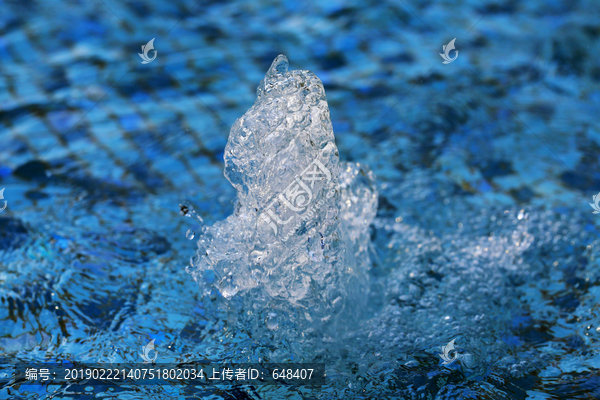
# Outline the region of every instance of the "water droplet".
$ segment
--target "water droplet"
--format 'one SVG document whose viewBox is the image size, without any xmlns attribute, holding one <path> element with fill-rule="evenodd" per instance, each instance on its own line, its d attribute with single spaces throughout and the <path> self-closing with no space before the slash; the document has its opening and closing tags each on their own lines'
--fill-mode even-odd
<svg viewBox="0 0 600 400">
<path fill-rule="evenodd" d="M 193 208 L 189 202 L 188 201 L 184 201 L 179 205 L 180 209 L 180 215 L 188 217 L 191 217 L 190 210 L 193 210 Z"/>
<path fill-rule="evenodd" d="M 184 201 L 179 205 L 180 209 L 180 215 L 187 217 L 196 217 L 200 223 L 200 225 L 204 223 L 203 219 L 198 215 L 191 204 L 187 201 Z"/>
<path fill-rule="evenodd" d="M 189 241 L 190 240 L 194 239 L 195 235 L 195 232 L 191 229 L 189 229 L 186 233 L 186 237 Z"/>
<path fill-rule="evenodd" d="M 278 327 L 277 314 L 275 313 L 268 313 L 268 314 L 265 320 L 265 324 L 269 330 L 273 330 L 271 331 L 277 330 L 279 326 Z"/>
</svg>

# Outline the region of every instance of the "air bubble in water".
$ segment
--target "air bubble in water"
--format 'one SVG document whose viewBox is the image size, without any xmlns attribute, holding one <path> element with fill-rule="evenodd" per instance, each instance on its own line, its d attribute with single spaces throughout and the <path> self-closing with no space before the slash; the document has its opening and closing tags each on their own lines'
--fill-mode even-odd
<svg viewBox="0 0 600 400">
<path fill-rule="evenodd" d="M 275 313 L 268 313 L 268 314 L 265 320 L 265 324 L 268 329 L 273 331 L 278 329 L 279 325 L 278 327 L 277 314 Z"/>
<path fill-rule="evenodd" d="M 195 232 L 191 229 L 189 229 L 186 233 L 186 237 L 189 241 L 190 240 L 194 239 L 195 235 Z"/>
<path fill-rule="evenodd" d="M 230 298 L 234 296 L 238 293 L 239 289 L 239 287 L 234 283 L 233 278 L 233 276 L 230 272 L 230 274 L 221 280 L 219 284 L 219 288 L 222 294 L 225 298 Z"/>
</svg>

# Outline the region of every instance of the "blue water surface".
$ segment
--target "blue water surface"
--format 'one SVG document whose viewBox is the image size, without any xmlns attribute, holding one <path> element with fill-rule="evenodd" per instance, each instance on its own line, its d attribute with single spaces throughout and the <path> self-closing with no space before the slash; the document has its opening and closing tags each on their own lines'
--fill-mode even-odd
<svg viewBox="0 0 600 400">
<path fill-rule="evenodd" d="M 162 363 L 203 359 L 266 362 L 285 350 L 286 343 L 253 341 L 235 321 L 235 310 L 214 311 L 185 269 L 197 246 L 185 233 L 202 234 L 199 220 L 180 216 L 179 204 L 188 199 L 208 226 L 232 214 L 235 191 L 223 175 L 223 153 L 230 127 L 254 103 L 256 87 L 277 54 L 287 54 L 291 69 L 311 69 L 324 83 L 341 160 L 366 163 L 377 176 L 380 197 L 377 221 L 372 228 L 373 254 L 370 313 L 340 348 L 325 350 L 320 360 L 327 365 L 329 379 L 325 387 L 213 387 L 157 385 L 92 386 L 78 385 L 35 385 L 1 379 L 0 399 L 105 397 L 129 399 L 403 398 L 410 399 L 600 399 L 600 315 L 599 214 L 593 214 L 592 196 L 600 191 L 600 63 L 600 4 L 596 1 L 348 1 L 344 2 L 250 1 L 29 1 L 1 0 L 0 11 L 0 189 L 7 207 L 0 214 L 0 355 L 5 373 L 16 363 L 71 360 L 78 362 L 138 362 L 142 347 L 153 339 Z M 451 339 L 456 339 L 458 360 L 446 366 L 438 355 Z M 442 46 L 455 39 L 458 58 L 443 65 Z M 156 59 L 145 65 L 138 54 L 153 37 Z"/>
</svg>

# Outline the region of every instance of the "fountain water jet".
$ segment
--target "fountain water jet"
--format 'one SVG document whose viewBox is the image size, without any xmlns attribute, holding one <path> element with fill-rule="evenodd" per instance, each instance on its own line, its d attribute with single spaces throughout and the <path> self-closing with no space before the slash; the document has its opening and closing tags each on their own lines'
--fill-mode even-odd
<svg viewBox="0 0 600 400">
<path fill-rule="evenodd" d="M 377 206 L 377 191 L 373 174 L 361 164 L 340 163 L 324 89 L 320 80 L 310 71 L 288 71 L 288 59 L 280 54 L 274 61 L 258 87 L 256 103 L 232 126 L 225 152 L 225 175 L 238 192 L 234 215 L 205 229 L 197 242 L 199 249 L 188 270 L 207 292 L 216 289 L 229 309 L 236 311 L 239 328 L 246 330 L 255 338 L 284 339 L 305 356 L 308 348 L 317 349 L 315 343 L 332 342 L 341 337 L 363 312 L 367 301 L 370 238 L 369 227 L 375 217 Z"/>
</svg>

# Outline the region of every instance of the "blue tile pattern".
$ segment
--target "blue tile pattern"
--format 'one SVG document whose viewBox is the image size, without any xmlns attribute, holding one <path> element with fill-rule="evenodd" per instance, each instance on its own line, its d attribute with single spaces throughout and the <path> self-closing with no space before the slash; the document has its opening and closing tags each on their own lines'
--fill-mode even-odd
<svg viewBox="0 0 600 400">
<path fill-rule="evenodd" d="M 179 203 L 188 198 L 209 225 L 232 213 L 235 192 L 223 176 L 223 153 L 230 125 L 253 104 L 257 85 L 277 54 L 286 54 L 293 69 L 312 69 L 324 82 L 341 159 L 370 165 L 381 187 L 379 216 L 434 230 L 442 224 L 435 218 L 452 219 L 442 205 L 459 202 L 472 211 L 528 209 L 563 221 L 566 232 L 547 253 L 563 255 L 572 264 L 558 267 L 548 261 L 549 276 L 556 276 L 547 302 L 532 288 L 521 300 L 544 312 L 560 314 L 564 321 L 550 328 L 529 316 L 514 316 L 514 327 L 500 339 L 522 357 L 532 348 L 545 346 L 553 364 L 537 366 L 520 377 L 492 366 L 483 380 L 468 380 L 461 371 L 440 369 L 433 359 L 422 360 L 421 369 L 398 378 L 396 396 L 451 398 L 600 398 L 600 315 L 596 305 L 585 309 L 584 325 L 578 313 L 600 298 L 600 276 L 582 277 L 584 266 L 597 264 L 599 220 L 588 204 L 600 188 L 600 24 L 600 5 L 596 0 L 510 1 L 281 1 L 223 2 L 188 0 L 142 2 L 137 0 L 41 1 L 0 0 L 0 185 L 9 207 L 0 214 L 0 358 L 31 360 L 74 358 L 83 361 L 136 360 L 140 346 L 155 337 L 163 362 L 205 357 L 226 357 L 235 352 L 235 341 L 227 330 L 227 318 L 205 315 L 197 286 L 184 271 L 197 246 L 185 238 L 186 230 L 202 231 L 197 222 L 179 215 Z M 128 387 L 125 392 L 153 398 L 282 398 L 250 389 L 233 389 Z M 372 381 L 365 385 L 366 395 L 354 386 L 296 395 L 300 398 L 364 398 L 379 394 Z M 0 389 L 0 398 L 38 398 L 46 389 L 27 385 Z M 460 54 L 456 61 L 444 66 L 438 52 L 454 37 Z M 140 47 L 153 38 L 158 57 L 150 64 L 141 64 Z M 409 200 L 402 189 L 407 182 L 422 182 L 422 190 Z M 425 352 L 415 343 L 398 353 Z M 510 385 L 488 380 L 490 375 L 504 377 Z"/>
</svg>

